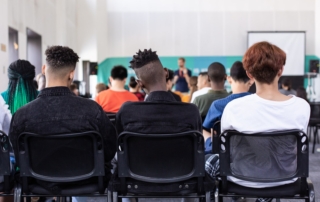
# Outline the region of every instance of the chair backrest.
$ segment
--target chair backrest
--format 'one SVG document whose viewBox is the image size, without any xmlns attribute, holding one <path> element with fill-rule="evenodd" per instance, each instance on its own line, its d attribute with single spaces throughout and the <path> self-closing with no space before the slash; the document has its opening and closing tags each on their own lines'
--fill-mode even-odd
<svg viewBox="0 0 320 202">
<path fill-rule="evenodd" d="M 310 118 L 313 119 L 319 119 L 320 121 L 320 102 L 312 102 L 310 103 L 311 113 Z"/>
<path fill-rule="evenodd" d="M 141 181 L 155 183 L 169 183 L 178 182 L 192 178 L 199 177 L 203 177 L 205 174 L 204 167 L 205 163 L 204 156 L 204 140 L 202 134 L 197 131 L 189 131 L 187 132 L 172 134 L 141 134 L 129 132 L 123 132 L 118 139 L 118 143 L 120 148 L 118 152 L 118 174 L 120 178 L 126 178 L 126 177 Z"/>
<path fill-rule="evenodd" d="M 292 130 L 288 131 L 281 131 L 265 133 L 250 134 L 246 134 L 235 131 L 225 131 L 220 136 L 220 174 L 225 184 L 227 180 L 227 176 L 232 176 L 244 180 L 254 182 L 276 182 L 288 180 L 298 177 L 304 178 L 308 177 L 309 167 L 308 138 L 304 132 L 297 130 Z"/>
<path fill-rule="evenodd" d="M 9 176 L 11 172 L 10 169 L 10 151 L 9 153 L 10 144 L 9 139 L 5 132 L 1 131 L 0 132 L 0 168 L 0 176 Z"/>
<path fill-rule="evenodd" d="M 215 154 L 219 154 L 219 150 L 220 138 L 219 138 L 221 131 L 221 121 L 219 120 L 220 121 L 215 122 L 213 126 L 213 130 L 217 133 L 216 134 L 212 134 L 212 153 Z"/>
<path fill-rule="evenodd" d="M 116 114 L 114 113 L 110 113 L 106 112 L 106 114 L 112 124 L 115 125 L 116 119 Z"/>
<path fill-rule="evenodd" d="M 71 182 L 78 181 L 98 176 L 99 177 L 103 177 L 105 173 L 104 166 L 104 151 L 103 140 L 100 134 L 91 130 L 90 132 L 75 133 L 54 135 L 44 135 L 29 133 L 23 133 L 18 137 L 19 147 L 20 177 L 31 177 L 40 180 L 51 182 Z"/>
<path fill-rule="evenodd" d="M 10 164 L 10 148 L 11 148 L 10 144 L 9 139 L 6 133 L 2 131 L 0 131 L 0 176 L 3 176 L 4 182 L 4 190 L 2 190 L 6 193 L 10 193 L 12 187 L 11 186 L 12 182 L 10 178 L 11 171 Z"/>
</svg>

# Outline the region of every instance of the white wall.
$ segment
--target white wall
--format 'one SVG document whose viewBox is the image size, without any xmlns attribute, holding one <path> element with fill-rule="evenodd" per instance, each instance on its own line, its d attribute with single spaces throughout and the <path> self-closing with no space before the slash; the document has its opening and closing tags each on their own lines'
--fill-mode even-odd
<svg viewBox="0 0 320 202">
<path fill-rule="evenodd" d="M 306 31 L 307 44 L 306 51 L 307 56 L 315 54 L 315 0 L 212 0 L 163 0 L 159 1 L 141 0 L 137 1 L 127 0 L 107 0 L 108 17 L 108 36 L 106 57 L 129 56 L 133 55 L 139 48 L 152 48 L 163 56 L 218 56 L 243 55 L 247 47 L 247 31 L 291 31 L 302 30 Z"/>
<path fill-rule="evenodd" d="M 17 43 L 18 45 L 18 33 L 10 33 L 8 37 L 9 37 L 8 50 L 9 59 L 8 62 L 9 64 L 19 59 L 19 50 L 14 48 L 14 43 Z"/>
</svg>

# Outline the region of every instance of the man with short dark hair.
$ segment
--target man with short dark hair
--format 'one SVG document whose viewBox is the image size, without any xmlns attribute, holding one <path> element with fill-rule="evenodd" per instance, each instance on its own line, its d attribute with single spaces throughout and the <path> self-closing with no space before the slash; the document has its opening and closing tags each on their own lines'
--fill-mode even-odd
<svg viewBox="0 0 320 202">
<path fill-rule="evenodd" d="M 186 93 L 189 91 L 189 87 L 188 86 L 189 80 L 192 74 L 190 70 L 185 67 L 185 58 L 182 58 L 182 57 L 178 59 L 178 63 L 179 69 L 174 72 L 174 78 L 175 90 L 180 92 L 182 93 Z"/>
<path fill-rule="evenodd" d="M 115 66 L 111 71 L 110 81 L 111 85 L 110 89 L 104 91 L 98 94 L 95 99 L 98 104 L 103 108 L 105 112 L 113 113 L 117 113 L 122 105 L 124 103 L 128 101 L 139 101 L 137 97 L 132 93 L 128 91 L 123 87 L 125 87 L 126 81 L 128 75 L 127 70 L 125 67 L 121 66 Z"/>
<path fill-rule="evenodd" d="M 226 72 L 225 68 L 221 63 L 215 62 L 208 67 L 208 78 L 211 86 L 211 90 L 210 90 L 205 94 L 197 97 L 193 102 L 198 108 L 200 112 L 200 114 L 203 120 L 206 116 L 209 109 L 213 101 L 223 98 L 229 95 L 226 90 L 225 91 L 224 85 L 226 78 Z"/>
<path fill-rule="evenodd" d="M 61 46 L 52 46 L 45 51 L 46 57 L 46 64 L 42 68 L 42 72 L 46 77 L 46 88 L 42 90 L 36 99 L 28 104 L 20 108 L 14 115 L 11 124 L 9 137 L 13 147 L 17 164 L 19 167 L 18 137 L 22 132 L 27 132 L 44 135 L 51 135 L 71 133 L 76 133 L 90 131 L 95 131 L 101 134 L 104 142 L 104 155 L 106 166 L 106 174 L 107 178 L 111 178 L 111 166 L 110 162 L 114 156 L 116 151 L 116 131 L 103 110 L 98 104 L 90 100 L 75 96 L 68 88 L 71 84 L 74 77 L 76 65 L 79 59 L 78 55 L 70 48 Z M 53 183 L 41 182 L 41 185 L 50 190 L 59 189 L 59 183 Z M 56 145 L 52 145 L 54 148 Z"/>
<path fill-rule="evenodd" d="M 177 102 L 174 98 L 171 93 L 167 92 L 166 79 L 168 76 L 168 71 L 162 65 L 156 53 L 151 50 L 140 51 L 133 58 L 130 63 L 132 68 L 135 72 L 137 77 L 137 82 L 148 95 L 145 102 L 128 102 L 123 105 L 117 114 L 116 123 L 116 127 L 119 134 L 125 130 L 126 131 L 142 133 L 176 133 L 191 130 L 202 131 L 201 120 L 198 109 L 194 105 L 187 103 Z"/>
<path fill-rule="evenodd" d="M 211 89 L 210 83 L 208 77 L 208 72 L 201 72 L 200 74 L 199 72 L 197 83 L 198 90 L 197 91 L 193 93 L 191 100 L 191 103 L 193 103 L 194 99 L 197 97 L 205 94 L 208 93 L 209 89 L 210 91 Z"/>
<path fill-rule="evenodd" d="M 230 70 L 230 75 L 227 79 L 231 86 L 232 92 L 233 94 L 230 95 L 224 98 L 214 101 L 211 105 L 203 124 L 203 134 L 205 139 L 211 137 L 211 133 L 210 129 L 212 129 L 215 122 L 219 121 L 221 118 L 224 109 L 227 105 L 230 102 L 235 99 L 250 95 L 248 92 L 250 88 L 254 81 L 249 79 L 247 75 L 245 70 L 244 70 L 242 62 L 238 61 L 236 61 L 232 66 Z M 211 149 L 206 148 L 206 151 Z"/>
</svg>

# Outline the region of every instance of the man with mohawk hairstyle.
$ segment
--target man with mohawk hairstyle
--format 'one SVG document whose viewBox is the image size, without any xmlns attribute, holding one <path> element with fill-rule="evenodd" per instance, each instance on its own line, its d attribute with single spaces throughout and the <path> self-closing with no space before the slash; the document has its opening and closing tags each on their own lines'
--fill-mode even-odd
<svg viewBox="0 0 320 202">
<path fill-rule="evenodd" d="M 199 111 L 194 104 L 177 102 L 171 93 L 167 92 L 166 79 L 168 76 L 168 70 L 162 66 L 157 54 L 150 49 L 146 50 L 143 51 L 139 50 L 130 62 L 130 66 L 135 72 L 137 78 L 136 80 L 138 84 L 148 95 L 144 102 L 128 102 L 122 105 L 122 106 L 117 114 L 116 121 L 116 127 L 119 134 L 125 130 L 128 131 L 148 134 L 149 133 L 157 134 L 164 133 L 176 133 L 191 130 L 196 130 L 201 132 L 202 128 L 202 123 Z"/>
</svg>

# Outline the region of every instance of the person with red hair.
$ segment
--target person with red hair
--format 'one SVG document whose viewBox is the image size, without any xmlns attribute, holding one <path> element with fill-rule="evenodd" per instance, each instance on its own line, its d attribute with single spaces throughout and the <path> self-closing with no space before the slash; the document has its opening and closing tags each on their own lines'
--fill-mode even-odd
<svg viewBox="0 0 320 202">
<path fill-rule="evenodd" d="M 310 113 L 310 106 L 305 100 L 292 95 L 284 95 L 279 92 L 278 87 L 278 82 L 283 72 L 286 59 L 286 53 L 278 47 L 267 42 L 259 42 L 250 47 L 246 52 L 243 58 L 243 66 L 249 78 L 254 80 L 256 85 L 256 93 L 251 95 L 236 99 L 227 104 L 222 116 L 221 123 L 221 132 L 228 130 L 235 130 L 242 133 L 251 134 L 263 132 L 270 132 L 297 129 L 306 132 L 307 130 Z M 247 168 L 254 168 L 254 172 L 259 171 L 260 175 L 277 172 L 277 168 L 284 168 L 291 171 L 295 169 L 296 161 L 296 154 L 293 148 L 290 152 L 287 147 L 296 148 L 296 142 L 279 138 L 274 141 L 274 147 L 280 155 L 285 153 L 285 156 L 274 155 L 266 159 L 257 157 L 255 151 L 251 149 L 242 150 L 241 154 L 233 156 L 233 167 L 237 169 L 242 164 L 240 162 L 246 161 Z M 247 187 L 258 188 L 274 187 L 295 182 L 296 178 L 284 181 L 267 183 L 247 181 L 228 176 L 228 180 L 236 184 Z M 218 172 L 218 156 L 212 155 L 206 158 L 206 170 L 213 178 Z M 268 149 L 268 143 L 261 139 L 255 146 L 261 150 Z M 247 148 L 246 141 L 237 143 L 237 147 Z M 258 198 L 257 202 L 267 202 L 273 200 Z M 275 161 L 269 160 L 274 158 Z M 278 152 L 282 149 L 284 151 Z"/>
</svg>

